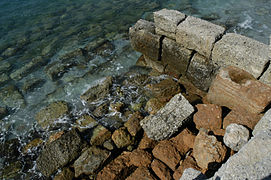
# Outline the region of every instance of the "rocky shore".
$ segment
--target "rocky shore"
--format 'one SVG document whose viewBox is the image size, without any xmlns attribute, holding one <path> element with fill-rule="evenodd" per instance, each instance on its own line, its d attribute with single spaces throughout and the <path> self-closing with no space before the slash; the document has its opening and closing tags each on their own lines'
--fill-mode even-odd
<svg viewBox="0 0 271 180">
<path fill-rule="evenodd" d="M 15 179 L 20 177 L 22 171 L 27 171 L 28 175 L 25 179 L 33 179 L 33 170 L 42 173 L 34 178 L 59 180 L 80 179 L 114 180 L 121 179 L 133 180 L 158 179 L 166 180 L 207 179 L 266 179 L 271 178 L 271 110 L 269 110 L 271 101 L 271 86 L 270 66 L 271 50 L 267 45 L 240 35 L 231 33 L 225 33 L 225 28 L 194 17 L 188 16 L 178 11 L 164 9 L 154 13 L 154 22 L 139 20 L 129 31 L 131 44 L 135 50 L 141 52 L 142 56 L 137 60 L 137 68 L 145 69 L 145 73 L 138 73 L 136 68 L 132 69 L 123 76 L 107 76 L 86 90 L 79 98 L 89 107 L 89 111 L 78 117 L 73 116 L 69 103 L 62 101 L 53 102 L 39 111 L 34 118 L 43 130 L 52 133 L 47 137 L 41 137 L 33 139 L 23 147 L 19 148 L 17 139 L 1 144 L 0 154 L 10 163 L 0 174 L 2 179 Z M 54 69 L 59 69 L 53 65 L 47 69 L 52 78 L 58 78 L 58 74 L 54 75 Z M 12 78 L 20 78 L 26 74 L 16 70 Z M 23 106 L 23 99 L 17 103 L 9 103 L 10 106 Z M 24 164 L 16 159 L 21 156 L 30 163 Z M 0 108 L 0 116 L 5 116 L 6 110 Z M 8 87 L 9 91 L 16 92 L 15 87 Z M 59 127 L 70 125 L 65 131 Z M 16 96 L 16 100 L 21 99 L 19 91 Z M 28 64 L 29 69 L 23 72 L 30 71 L 32 64 Z M 8 93 L 0 95 L 8 98 Z"/>
</svg>

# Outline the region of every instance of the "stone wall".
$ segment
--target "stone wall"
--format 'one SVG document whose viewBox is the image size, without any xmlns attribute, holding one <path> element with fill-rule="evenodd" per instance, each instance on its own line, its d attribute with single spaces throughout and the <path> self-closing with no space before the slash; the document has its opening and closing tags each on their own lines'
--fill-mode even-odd
<svg viewBox="0 0 271 180">
<path fill-rule="evenodd" d="M 240 68 L 250 73 L 256 78 L 267 84 L 271 85 L 271 75 L 270 58 L 268 54 L 269 49 L 267 45 L 247 37 L 233 33 L 227 33 L 225 28 L 195 17 L 189 16 L 175 10 L 163 9 L 154 13 L 154 22 L 139 20 L 129 31 L 131 43 L 134 49 L 142 53 L 145 59 L 147 65 L 162 73 L 166 73 L 176 77 L 185 76 L 196 86 L 202 90 L 207 91 L 216 72 L 221 67 L 232 65 Z"/>
</svg>

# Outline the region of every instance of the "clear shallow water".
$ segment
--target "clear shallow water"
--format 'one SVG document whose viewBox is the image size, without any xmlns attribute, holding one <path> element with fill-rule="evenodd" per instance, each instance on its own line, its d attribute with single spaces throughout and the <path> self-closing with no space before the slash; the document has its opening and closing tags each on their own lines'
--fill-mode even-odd
<svg viewBox="0 0 271 180">
<path fill-rule="evenodd" d="M 79 98 L 81 94 L 97 80 L 109 75 L 121 75 L 134 65 L 140 54 L 132 50 L 129 44 L 127 32 L 129 27 L 135 23 L 140 18 L 152 20 L 152 12 L 164 8 L 176 9 L 189 15 L 196 16 L 227 27 L 228 32 L 236 32 L 268 44 L 271 31 L 271 4 L 270 0 L 187 0 L 116 0 L 19 0 L 0 0 L 0 66 L 7 62 L 11 64 L 10 69 L 1 73 L 8 76 L 19 68 L 30 62 L 33 58 L 40 56 L 48 61 L 48 65 L 38 67 L 21 79 L 16 81 L 11 79 L 1 84 L 0 89 L 9 84 L 14 84 L 21 92 L 24 82 L 33 78 L 41 79 L 44 83 L 32 92 L 22 94 L 27 105 L 23 108 L 15 109 L 8 108 L 11 114 L 0 121 L 0 143 L 18 136 L 23 144 L 32 138 L 33 131 L 39 131 L 39 126 L 37 126 L 34 117 L 39 110 L 50 103 L 60 99 L 71 103 L 73 116 L 77 116 L 88 111 Z M 94 44 L 100 44 L 96 42 L 102 42 L 110 45 L 100 49 L 91 49 L 87 52 L 87 56 L 74 56 L 70 59 L 77 63 L 66 70 L 61 78 L 52 81 L 46 73 L 46 69 L 50 64 L 59 62 L 70 53 Z M 0 107 L 6 107 L 5 103 L 0 99 Z"/>
</svg>

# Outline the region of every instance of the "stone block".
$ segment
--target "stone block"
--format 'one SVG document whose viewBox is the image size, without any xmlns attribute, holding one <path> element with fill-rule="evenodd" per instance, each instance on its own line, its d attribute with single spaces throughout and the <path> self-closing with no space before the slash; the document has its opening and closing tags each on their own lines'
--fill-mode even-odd
<svg viewBox="0 0 271 180">
<path fill-rule="evenodd" d="M 136 51 L 140 52 L 154 61 L 158 61 L 159 57 L 160 42 L 161 36 L 154 34 L 155 33 L 154 30 L 155 28 L 154 23 L 143 20 L 139 20 L 134 26 L 129 29 L 129 33 L 130 41 L 132 46 Z"/>
<path fill-rule="evenodd" d="M 172 178 L 170 171 L 170 170 L 165 164 L 160 161 L 156 159 L 155 158 L 151 164 L 151 167 L 155 174 L 162 180 L 171 180 Z"/>
<path fill-rule="evenodd" d="M 144 54 L 144 58 L 146 62 L 147 66 L 148 67 L 149 67 L 159 72 L 160 73 L 164 73 L 165 66 L 164 66 L 162 62 L 157 60 L 158 59 L 154 59 L 145 55 Z"/>
<path fill-rule="evenodd" d="M 213 78 L 216 71 L 216 67 L 205 57 L 197 53 L 193 56 L 193 57 L 191 61 L 187 70 L 187 74 L 186 75 L 189 80 L 198 88 L 201 90 L 206 91 L 207 91 L 211 84 Z"/>
<path fill-rule="evenodd" d="M 144 167 L 149 167 L 152 161 L 152 156 L 149 152 L 139 149 L 134 149 L 136 150 L 132 151 L 129 157 L 130 157 L 130 164 L 135 166 L 137 167 L 146 166 Z"/>
<path fill-rule="evenodd" d="M 267 111 L 264 115 L 259 121 L 256 125 L 252 133 L 254 137 L 256 135 L 258 135 L 256 134 L 262 131 L 270 131 L 271 129 L 271 109 Z"/>
<path fill-rule="evenodd" d="M 172 70 L 173 68 L 177 73 L 183 75 L 185 74 L 188 67 L 189 62 L 192 55 L 192 51 L 183 47 L 183 46 L 179 44 L 175 41 L 168 38 L 164 38 L 162 42 L 162 55 L 161 59 L 162 63 L 166 66 L 170 66 Z"/>
<path fill-rule="evenodd" d="M 153 13 L 155 26 L 156 26 L 155 31 L 156 29 L 156 34 L 163 35 L 164 35 L 170 38 L 175 39 L 176 30 L 179 23 L 185 19 L 186 17 L 186 15 L 178 11 L 174 10 L 163 9 Z"/>
<path fill-rule="evenodd" d="M 144 167 L 140 167 L 136 169 L 130 176 L 125 179 L 128 180 L 156 180 L 156 178 L 152 175 L 148 169 L 149 168 Z"/>
<path fill-rule="evenodd" d="M 185 48 L 197 51 L 197 52 L 206 57 L 209 59 L 215 42 L 221 37 L 225 30 L 225 28 L 214 24 L 209 22 L 195 17 L 189 16 L 183 22 L 178 25 L 176 33 L 176 42 L 184 46 Z"/>
<path fill-rule="evenodd" d="M 144 119 L 143 118 L 141 115 L 141 113 L 137 111 L 138 112 L 136 112 L 132 114 L 124 125 L 127 129 L 129 133 L 133 136 L 136 136 L 138 132 L 142 129 L 140 125 L 140 120 Z"/>
<path fill-rule="evenodd" d="M 266 66 L 268 62 L 268 45 L 266 45 L 250 38 L 240 35 L 233 33 L 228 33 L 222 37 L 222 39 L 217 42 L 214 47 L 212 53 L 212 61 L 220 67 L 224 67 L 230 65 L 238 67 L 245 70 L 250 73 L 256 78 L 260 77 Z"/>
<path fill-rule="evenodd" d="M 192 168 L 188 168 L 186 169 L 185 169 L 182 176 L 179 180 L 192 180 L 190 179 L 197 180 L 203 180 L 207 179 L 205 175 L 204 175 L 199 171 Z"/>
<path fill-rule="evenodd" d="M 132 144 L 133 143 L 133 139 L 129 133 L 127 132 L 126 128 L 122 127 L 124 128 L 122 128 L 115 130 L 113 134 L 112 135 L 112 139 L 118 148 L 123 148 L 128 146 Z"/>
<path fill-rule="evenodd" d="M 146 134 L 145 132 L 143 136 L 143 137 L 140 142 L 138 146 L 138 148 L 143 149 L 152 149 L 156 146 L 158 142 L 154 140 L 149 138 Z"/>
<path fill-rule="evenodd" d="M 221 106 L 225 106 L 231 109 L 243 109 L 249 112 L 254 113 L 260 113 L 264 111 L 266 107 L 270 104 L 271 100 L 271 87 L 255 79 L 252 75 L 245 71 L 233 66 L 229 66 L 221 69 L 215 79 L 214 79 L 207 95 L 207 99 L 210 103 L 217 104 Z"/>
<path fill-rule="evenodd" d="M 194 112 L 194 108 L 193 107 L 185 98 L 180 92 L 179 94 L 175 95 L 167 104 L 154 115 L 151 115 L 146 117 L 142 120 L 141 120 L 140 124 L 148 136 L 148 137 L 153 139 L 156 140 L 160 140 L 168 138 L 176 132 L 177 132 L 180 127 L 188 120 L 190 115 Z"/>
<path fill-rule="evenodd" d="M 187 157 L 182 161 L 181 161 L 180 165 L 176 170 L 173 175 L 174 180 L 179 180 L 181 177 L 185 169 L 190 168 L 192 168 L 196 170 L 200 170 L 200 168 L 198 167 L 196 162 L 193 157 L 189 156 Z"/>
<path fill-rule="evenodd" d="M 90 141 L 90 144 L 93 145 L 99 146 L 103 145 L 103 143 L 107 140 L 111 138 L 111 132 L 103 126 L 101 125 L 99 125 L 93 129 L 92 134 Z"/>
</svg>

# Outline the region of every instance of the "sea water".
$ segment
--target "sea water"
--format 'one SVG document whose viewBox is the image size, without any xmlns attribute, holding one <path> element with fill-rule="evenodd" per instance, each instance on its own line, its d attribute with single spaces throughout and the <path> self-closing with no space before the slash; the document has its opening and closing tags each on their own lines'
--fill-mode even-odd
<svg viewBox="0 0 271 180">
<path fill-rule="evenodd" d="M 64 100 L 72 105 L 72 113 L 74 117 L 87 113 L 88 109 L 80 99 L 80 95 L 90 87 L 98 80 L 108 76 L 120 76 L 126 72 L 133 66 L 140 55 L 129 46 L 128 29 L 139 19 L 153 20 L 152 12 L 164 8 L 175 9 L 187 14 L 195 16 L 226 27 L 228 32 L 235 32 L 255 39 L 266 44 L 269 44 L 268 38 L 271 33 L 271 0 L 166 0 L 77 0 L 0 0 L 0 67 L 7 63 L 11 66 L 1 73 L 8 76 L 25 65 L 38 56 L 46 58 L 46 64 L 36 68 L 19 80 L 9 79 L 0 85 L 1 89 L 9 85 L 15 85 L 23 96 L 27 106 L 16 108 L 7 107 L 10 115 L 0 120 L 0 143 L 4 143 L 8 140 L 18 138 L 23 146 L 29 139 L 33 139 L 33 132 L 41 132 L 34 117 L 37 112 L 52 102 L 59 100 Z M 50 64 L 57 63 L 68 54 L 90 45 L 95 46 L 99 42 L 104 42 L 110 46 L 97 50 L 90 50 L 85 59 L 74 59 L 78 64 L 69 68 L 56 80 L 50 79 L 46 73 L 46 69 Z M 30 92 L 22 92 L 23 84 L 33 79 L 40 79 L 43 83 Z M 6 165 L 3 156 L 0 161 L 0 169 Z M 0 107 L 6 107 L 6 103 L 0 98 Z"/>
</svg>

